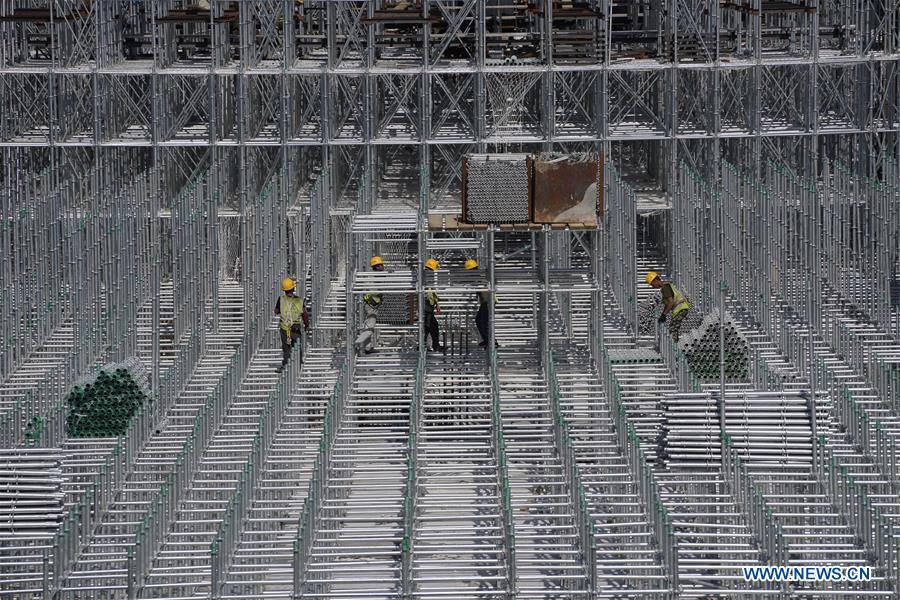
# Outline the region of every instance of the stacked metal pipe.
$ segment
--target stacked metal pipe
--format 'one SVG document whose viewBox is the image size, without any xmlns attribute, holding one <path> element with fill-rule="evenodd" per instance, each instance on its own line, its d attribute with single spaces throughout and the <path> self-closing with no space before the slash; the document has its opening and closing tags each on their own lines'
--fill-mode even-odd
<svg viewBox="0 0 900 600">
<path fill-rule="evenodd" d="M 467 156 L 466 202 L 466 220 L 471 223 L 524 223 L 530 219 L 529 201 L 529 188 L 528 155 L 520 154 L 486 155 L 475 154 Z"/>
<path fill-rule="evenodd" d="M 659 440 L 659 454 L 669 468 L 716 468 L 721 462 L 721 423 L 723 422 L 735 452 L 752 467 L 771 466 L 807 466 L 811 464 L 813 452 L 811 415 L 808 392 L 727 392 L 723 400 L 717 392 L 681 393 L 668 395 L 663 402 L 664 419 Z"/>
<path fill-rule="evenodd" d="M 26 534 L 30 536 L 53 536 L 63 518 L 65 496 L 61 487 L 64 481 L 61 465 L 62 457 L 59 449 L 36 448 L 32 449 L 0 449 L 0 538 Z"/>
<path fill-rule="evenodd" d="M 123 435 L 127 429 L 129 422 L 141 405 L 148 401 L 148 397 L 126 368 L 118 368 L 113 371 L 101 371 L 92 382 L 75 386 L 66 398 L 69 410 L 66 426 L 66 433 L 72 437 L 107 437 Z"/>
<path fill-rule="evenodd" d="M 711 314 L 704 317 L 698 326 L 680 338 L 678 345 L 685 355 L 688 363 L 695 376 L 702 381 L 718 380 L 721 376 L 720 365 L 720 324 L 718 315 Z M 748 377 L 750 349 L 746 339 L 737 327 L 730 314 L 726 314 L 724 323 L 725 379 L 732 381 L 745 381 Z"/>
<path fill-rule="evenodd" d="M 379 310 L 378 321 L 383 324 L 400 325 L 404 325 L 409 323 L 411 314 L 415 314 L 415 296 L 412 294 L 384 294 L 382 304 Z"/>
</svg>

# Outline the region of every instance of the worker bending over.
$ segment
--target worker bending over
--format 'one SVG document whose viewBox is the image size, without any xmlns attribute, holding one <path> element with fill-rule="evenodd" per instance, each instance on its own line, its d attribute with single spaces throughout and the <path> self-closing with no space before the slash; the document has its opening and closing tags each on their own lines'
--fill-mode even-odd
<svg viewBox="0 0 900 600">
<path fill-rule="evenodd" d="M 680 335 L 680 329 L 690 310 L 690 304 L 687 298 L 673 282 L 665 282 L 659 277 L 658 273 L 650 271 L 646 276 L 645 281 L 652 287 L 656 289 L 660 289 L 664 306 L 663 310 L 658 320 L 659 323 L 665 323 L 667 315 L 671 314 L 671 318 L 669 324 L 669 329 L 672 339 L 677 342 Z"/>
<path fill-rule="evenodd" d="M 302 333 L 301 320 L 306 329 L 309 330 L 309 315 L 304 305 L 303 300 L 295 295 L 296 284 L 292 278 L 284 278 L 281 283 L 284 294 L 277 299 L 274 313 L 280 317 L 279 327 L 283 354 L 283 360 L 279 370 L 283 369 L 288 363 L 294 343 L 300 339 Z M 302 366 L 302 346 L 300 352 L 300 362 Z"/>
<path fill-rule="evenodd" d="M 364 316 L 363 325 L 358 336 L 355 341 L 355 347 L 357 354 L 361 353 L 370 354 L 376 351 L 378 338 L 377 331 L 377 316 L 383 300 L 381 293 L 371 293 L 363 295 L 363 304 Z M 379 272 L 384 271 L 384 264 L 381 256 L 373 256 L 370 261 L 370 266 L 373 271 Z"/>
<path fill-rule="evenodd" d="M 490 330 L 489 326 L 490 320 L 490 309 L 489 305 L 491 293 L 487 291 L 478 291 L 479 308 L 476 314 L 475 319 L 476 326 L 482 339 L 478 346 L 485 347 L 490 343 Z M 464 268 L 468 271 L 476 269 L 478 265 L 474 259 L 468 259 L 464 264 Z M 494 303 L 497 303 L 496 296 L 494 296 Z"/>
<path fill-rule="evenodd" d="M 444 351 L 445 347 L 440 344 L 440 335 L 438 322 L 435 315 L 440 313 L 440 299 L 437 293 L 432 289 L 426 289 L 425 296 L 426 301 L 424 307 L 426 332 L 431 338 L 433 351 Z M 434 258 L 429 258 L 424 265 L 425 269 L 435 273 L 439 267 L 438 262 Z"/>
</svg>

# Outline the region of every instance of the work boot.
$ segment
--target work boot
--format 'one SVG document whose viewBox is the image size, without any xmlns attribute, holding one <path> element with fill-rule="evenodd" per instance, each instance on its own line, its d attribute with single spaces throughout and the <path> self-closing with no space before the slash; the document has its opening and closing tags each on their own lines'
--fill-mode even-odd
<svg viewBox="0 0 900 600">
<path fill-rule="evenodd" d="M 446 346 L 438 346 L 431 349 L 434 351 L 437 352 L 442 352 L 446 351 Z"/>
</svg>

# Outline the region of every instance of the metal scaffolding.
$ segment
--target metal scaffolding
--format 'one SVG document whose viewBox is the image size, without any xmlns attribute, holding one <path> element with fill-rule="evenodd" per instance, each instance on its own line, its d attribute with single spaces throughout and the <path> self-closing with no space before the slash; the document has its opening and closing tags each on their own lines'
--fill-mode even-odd
<svg viewBox="0 0 900 600">
<path fill-rule="evenodd" d="M 9 484 L 0 494 L 0 593 L 17 598 L 524 598 L 898 597 L 900 588 L 900 5 L 888 0 L 0 0 L 0 477 Z M 77 438 L 66 435 L 67 392 L 106 366 L 132 360 L 148 371 L 150 397 L 118 438 Z M 597 156 L 597 222 L 529 223 L 529 156 Z M 273 304 L 282 277 L 293 277 L 313 326 L 281 372 Z M 675 342 L 659 317 L 658 293 L 642 282 L 651 269 L 679 285 L 703 330 Z M 827 565 L 871 568 L 871 581 L 746 582 L 740 567 Z M 365 296 L 383 293 L 375 355 L 354 353 Z M 430 350 L 428 302 L 435 295 L 439 350 Z M 367 269 L 375 254 L 384 257 L 385 271 Z"/>
</svg>

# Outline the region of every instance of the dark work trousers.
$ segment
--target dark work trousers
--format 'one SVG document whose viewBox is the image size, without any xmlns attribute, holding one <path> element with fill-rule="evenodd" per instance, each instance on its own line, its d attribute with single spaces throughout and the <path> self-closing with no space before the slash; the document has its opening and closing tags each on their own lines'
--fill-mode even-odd
<svg viewBox="0 0 900 600">
<path fill-rule="evenodd" d="M 292 342 L 297 345 L 300 356 L 300 362 L 302 365 L 302 349 L 299 343 L 302 333 L 300 326 L 292 326 L 290 338 L 283 328 L 279 328 L 279 329 L 283 354 L 283 365 L 287 365 L 291 356 L 292 348 Z"/>
<path fill-rule="evenodd" d="M 439 336 L 439 326 L 436 318 L 434 312 L 426 311 L 425 318 L 426 333 L 431 336 L 432 348 L 434 350 L 439 350 L 441 346 Z"/>
<path fill-rule="evenodd" d="M 485 344 L 489 343 L 489 308 L 487 303 L 481 303 L 475 317 L 475 323 L 482 339 Z"/>
</svg>

